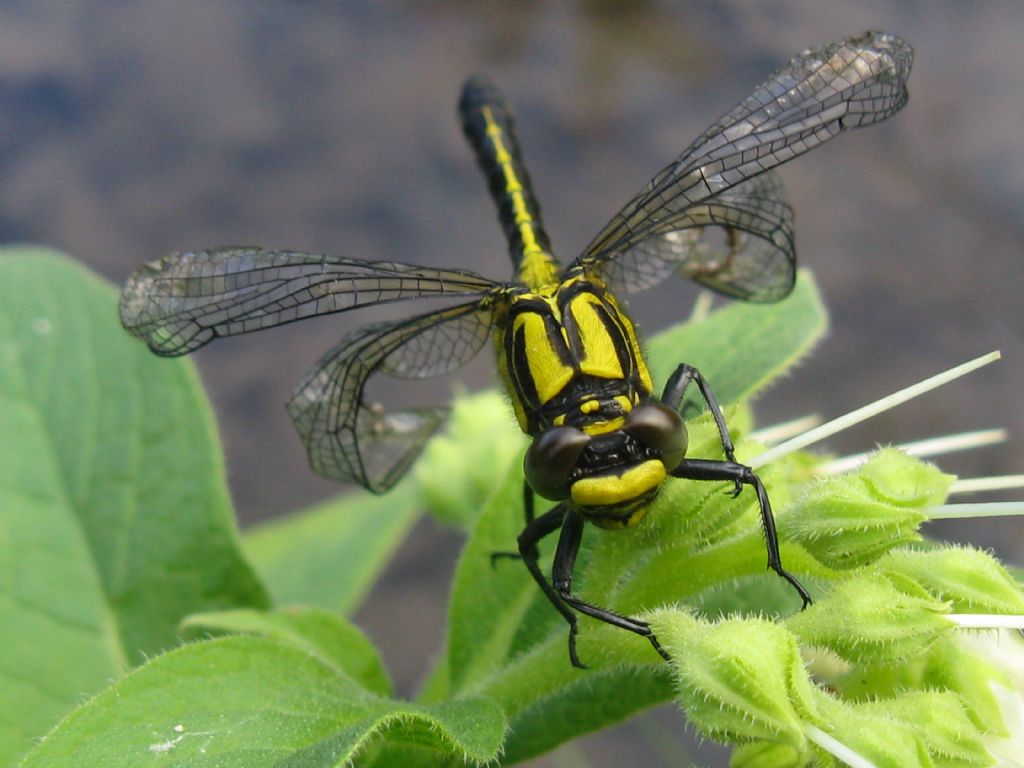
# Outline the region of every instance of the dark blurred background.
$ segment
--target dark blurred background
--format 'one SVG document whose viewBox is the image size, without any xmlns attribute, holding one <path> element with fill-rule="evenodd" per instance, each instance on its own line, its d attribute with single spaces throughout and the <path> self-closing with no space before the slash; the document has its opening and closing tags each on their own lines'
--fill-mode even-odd
<svg viewBox="0 0 1024 768">
<path fill-rule="evenodd" d="M 523 148 L 556 250 L 570 259 L 629 197 L 708 125 L 794 53 L 874 27 L 904 35 L 917 50 L 908 108 L 888 123 L 843 137 L 780 171 L 795 206 L 800 260 L 814 270 L 832 314 L 832 334 L 812 358 L 762 398 L 758 413 L 766 425 L 813 412 L 831 417 L 968 358 L 999 348 L 1005 361 L 835 438 L 829 447 L 839 452 L 999 425 L 1011 433 L 1006 445 L 940 459 L 941 466 L 966 476 L 1024 472 L 1024 310 L 1021 306 L 1024 264 L 1024 5 L 1014 3 L 620 2 L 316 2 L 312 0 L 6 0 L 0 6 L 0 241 L 45 243 L 67 251 L 112 281 L 121 282 L 138 263 L 174 250 L 226 244 L 255 244 L 466 268 L 503 279 L 510 271 L 494 210 L 455 120 L 454 105 L 463 78 L 485 71 L 499 82 L 516 109 Z M 312 475 L 282 405 L 305 370 L 353 323 L 346 317 L 314 321 L 214 345 L 197 356 L 221 423 L 234 498 L 243 525 L 296 509 L 340 490 Z M 447 583 L 458 549 L 458 536 L 425 521 L 396 559 L 377 595 L 356 617 L 383 648 L 401 690 L 408 693 L 442 642 Z M 651 714 L 538 761 L 535 765 L 685 764 L 677 712 Z M 938 535 L 974 542 L 1024 562 L 1024 527 L 1015 521 L 997 520 L 933 526 Z M 657 329 L 686 315 L 697 290 L 678 281 L 633 304 L 642 328 Z M 485 387 L 493 376 L 486 359 L 458 380 Z M 700 764 L 719 764 L 724 757 L 704 746 L 685 746 Z"/>
</svg>

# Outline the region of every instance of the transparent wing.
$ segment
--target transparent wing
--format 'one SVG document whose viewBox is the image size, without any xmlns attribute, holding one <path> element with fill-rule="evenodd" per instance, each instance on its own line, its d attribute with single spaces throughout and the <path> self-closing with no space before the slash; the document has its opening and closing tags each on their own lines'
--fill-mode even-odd
<svg viewBox="0 0 1024 768">
<path fill-rule="evenodd" d="M 774 172 L 767 172 L 689 208 L 660 227 L 654 227 L 647 237 L 615 257 L 601 262 L 602 276 L 617 291 L 634 292 L 652 287 L 674 271 L 727 295 L 760 302 L 779 300 L 791 291 L 795 275 L 795 255 L 792 208 L 785 200 L 781 184 Z M 707 226 L 722 226 L 725 237 L 721 243 L 704 236 Z"/>
<path fill-rule="evenodd" d="M 767 171 L 810 150 L 844 130 L 871 124 L 891 116 L 907 102 L 906 84 L 914 55 L 908 43 L 884 32 L 867 34 L 803 52 L 774 74 L 749 97 L 713 125 L 661 172 L 608 223 L 575 263 L 586 269 L 610 275 L 624 292 L 644 289 L 671 272 L 670 264 L 712 289 L 754 301 L 771 301 L 785 296 L 792 284 L 795 265 L 790 213 L 775 179 L 763 184 L 750 181 Z M 731 229 L 724 254 L 710 256 L 699 247 L 700 232 L 693 229 L 716 223 Z"/>
<path fill-rule="evenodd" d="M 121 295 L 120 313 L 123 326 L 159 355 L 171 356 L 189 353 L 217 337 L 247 333 L 313 316 L 329 314 L 372 305 L 423 297 L 454 296 L 482 296 L 499 286 L 495 282 L 465 271 L 432 269 L 390 262 L 369 262 L 301 252 L 269 250 L 252 247 L 241 247 L 179 253 L 143 265 L 131 276 Z"/>
<path fill-rule="evenodd" d="M 368 325 L 353 332 L 321 359 L 294 394 L 287 407 L 308 452 L 311 465 L 317 473 L 330 478 L 357 482 L 374 492 L 385 492 L 403 476 L 430 436 L 442 424 L 448 409 L 431 407 L 391 411 L 365 397 L 364 389 L 369 378 L 377 372 L 405 378 L 418 378 L 439 375 L 455 370 L 474 356 L 488 339 L 493 320 L 489 301 L 477 301 L 397 321 Z"/>
</svg>

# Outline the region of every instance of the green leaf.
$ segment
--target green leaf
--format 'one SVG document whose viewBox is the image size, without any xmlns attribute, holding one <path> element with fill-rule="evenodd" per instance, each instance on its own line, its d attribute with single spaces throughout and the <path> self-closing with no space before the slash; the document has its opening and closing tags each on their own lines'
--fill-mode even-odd
<svg viewBox="0 0 1024 768">
<path fill-rule="evenodd" d="M 158 359 L 119 328 L 115 290 L 53 251 L 21 247 L 0 252 L 0 482 L 0 729 L 0 764 L 7 764 L 73 705 L 134 663 L 177 643 L 176 624 L 189 612 L 266 604 L 264 591 L 240 553 L 211 412 L 190 363 Z"/>
<path fill-rule="evenodd" d="M 359 605 L 419 516 L 419 503 L 416 484 L 406 480 L 381 497 L 357 491 L 329 500 L 310 509 L 248 529 L 243 535 L 243 548 L 267 584 L 276 605 L 304 603 L 319 606 L 350 615 Z"/>
<path fill-rule="evenodd" d="M 492 389 L 477 393 L 460 395 L 454 400 L 446 431 L 429 442 L 413 471 L 424 501 L 432 515 L 439 519 L 466 529 L 476 520 L 495 487 L 495 478 L 504 477 L 511 467 L 520 466 L 528 440 L 519 428 L 506 395 Z"/>
<path fill-rule="evenodd" d="M 365 690 L 335 666 L 288 643 L 261 637 L 232 636 L 188 645 L 157 658 L 111 686 L 68 717 L 29 754 L 21 768 L 63 768 L 70 765 L 128 768 L 157 761 L 161 766 L 236 768 L 315 768 L 346 765 L 376 739 L 385 739 L 435 751 L 437 764 L 449 760 L 479 765 L 497 760 L 506 727 L 500 708 L 486 698 L 465 699 L 427 707 L 388 699 Z"/>
<path fill-rule="evenodd" d="M 576 674 L 573 681 L 543 696 L 517 713 L 512 721 L 505 756 L 506 763 L 511 764 L 543 754 L 572 739 L 619 722 L 640 711 L 669 699 L 673 693 L 668 674 L 654 674 L 631 667 L 618 666 Z"/>
<path fill-rule="evenodd" d="M 734 302 L 698 321 L 683 323 L 656 335 L 646 345 L 651 374 L 657 386 L 664 383 L 680 362 L 685 362 L 698 368 L 710 384 L 719 402 L 723 405 L 752 395 L 808 354 L 827 329 L 827 316 L 815 283 L 809 272 L 802 270 L 791 295 L 779 303 L 768 305 Z"/>
<path fill-rule="evenodd" d="M 392 694 L 392 688 L 381 659 L 375 647 L 357 628 L 331 612 L 316 608 L 293 607 L 271 612 L 240 610 L 199 614 L 188 617 L 181 625 L 186 638 L 224 633 L 251 634 L 275 639 L 300 649 L 353 678 L 358 683 L 372 692 L 387 696 Z"/>
<path fill-rule="evenodd" d="M 559 617 L 560 625 L 548 629 L 530 649 L 511 658 L 499 669 L 467 686 L 462 695 L 485 695 L 500 703 L 511 726 L 504 750 L 509 762 L 530 758 L 581 735 L 618 722 L 632 714 L 669 698 L 671 689 L 665 664 L 644 638 L 584 617 L 579 642 L 580 657 L 590 665 L 586 671 L 571 667 L 567 652 L 567 629 Z"/>
<path fill-rule="evenodd" d="M 458 692 L 473 682 L 499 670 L 506 660 L 523 617 L 539 590 L 518 558 L 500 558 L 492 560 L 492 553 L 516 553 L 516 537 L 523 526 L 522 509 L 522 471 L 510 469 L 483 510 L 469 539 L 463 549 L 455 572 L 449 609 L 448 663 L 451 690 Z M 547 615 L 549 621 L 562 620 L 551 607 Z M 546 627 L 537 627 L 536 637 L 542 637 Z"/>
</svg>

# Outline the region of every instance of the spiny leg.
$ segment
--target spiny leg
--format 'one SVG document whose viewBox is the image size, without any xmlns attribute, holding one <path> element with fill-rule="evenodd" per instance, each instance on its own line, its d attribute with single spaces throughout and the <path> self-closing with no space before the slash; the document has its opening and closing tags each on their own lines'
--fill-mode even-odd
<svg viewBox="0 0 1024 768">
<path fill-rule="evenodd" d="M 715 421 L 726 458 L 731 462 L 735 462 L 734 447 L 720 407 L 714 395 L 703 376 L 698 369 L 685 363 L 681 363 L 669 378 L 663 391 L 661 402 L 674 410 L 679 411 L 686 390 L 691 382 L 695 382 Z M 740 491 L 739 485 L 735 493 Z"/>
<path fill-rule="evenodd" d="M 584 523 L 582 516 L 570 509 L 565 517 L 553 562 L 552 583 L 559 597 L 566 603 L 582 613 L 617 627 L 630 631 L 647 638 L 658 653 L 667 660 L 671 659 L 659 643 L 649 624 L 588 603 L 574 596 L 571 591 L 572 574 L 581 543 Z M 576 622 L 571 622 L 569 641 L 569 650 L 574 666 L 581 666 L 576 656 L 575 643 L 577 631 Z"/>
<path fill-rule="evenodd" d="M 803 608 L 807 607 L 812 601 L 809 594 L 799 581 L 782 566 L 777 532 L 768 496 L 761 480 L 750 467 L 733 461 L 723 461 L 696 459 L 684 459 L 670 474 L 675 477 L 696 480 L 721 481 L 732 481 L 738 484 L 753 486 L 757 494 L 768 553 L 768 566 L 789 583 L 798 593 L 803 601 Z"/>
<path fill-rule="evenodd" d="M 528 525 L 534 521 L 535 517 L 535 506 L 534 502 L 535 498 L 534 491 L 524 479 L 523 488 L 523 500 L 525 524 Z"/>
<path fill-rule="evenodd" d="M 534 491 L 525 480 L 523 486 L 523 503 L 525 522 L 527 527 L 534 521 L 535 517 Z M 498 559 L 521 559 L 520 552 L 501 551 L 491 552 L 491 565 L 494 566 Z"/>
<path fill-rule="evenodd" d="M 570 625 L 569 653 L 572 665 L 579 668 L 585 668 L 576 655 L 575 646 L 575 636 L 577 629 L 577 617 L 567 605 L 562 601 L 552 585 L 544 575 L 539 566 L 539 550 L 537 546 L 540 540 L 557 530 L 563 523 L 568 511 L 567 505 L 561 503 L 538 518 L 530 520 L 518 538 L 519 555 L 527 567 L 531 575 L 549 600 Z"/>
</svg>

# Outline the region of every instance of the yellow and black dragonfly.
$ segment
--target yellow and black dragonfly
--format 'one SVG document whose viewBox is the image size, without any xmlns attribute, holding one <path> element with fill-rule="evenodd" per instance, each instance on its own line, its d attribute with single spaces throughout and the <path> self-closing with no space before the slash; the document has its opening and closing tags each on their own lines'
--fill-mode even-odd
<svg viewBox="0 0 1024 768">
<path fill-rule="evenodd" d="M 709 385 L 695 368 L 681 363 L 657 398 L 634 327 L 618 297 L 645 289 L 676 273 L 729 296 L 755 302 L 778 301 L 790 292 L 796 276 L 792 210 L 772 169 L 844 131 L 884 120 L 905 105 L 913 50 L 890 33 L 870 33 L 800 53 L 712 126 L 652 179 L 564 270 L 554 258 L 516 138 L 510 109 L 493 86 L 479 78 L 467 81 L 458 106 L 463 128 L 489 183 L 510 248 L 516 279 L 502 283 L 465 271 L 253 247 L 180 252 L 140 267 L 126 284 L 119 308 L 124 326 L 159 355 L 182 355 L 218 337 L 252 332 L 306 318 L 412 299 L 448 299 L 444 307 L 400 320 L 367 325 L 352 332 L 321 359 L 297 389 L 288 406 L 315 472 L 381 493 L 395 485 L 445 418 L 445 408 L 384 409 L 367 396 L 366 383 L 374 373 L 414 379 L 447 373 L 466 363 L 490 340 L 520 428 L 533 439 L 524 459 L 525 526 L 517 548 L 534 579 L 568 622 L 570 661 L 581 667 L 575 648 L 577 611 L 645 637 L 667 658 L 647 623 L 583 601 L 572 593 L 572 575 L 585 522 L 617 529 L 637 523 L 668 477 L 733 483 L 736 493 L 751 485 L 759 502 L 770 568 L 789 582 L 807 605 L 809 593 L 783 567 L 769 499 L 757 474 L 736 460 L 727 426 Z M 687 431 L 679 413 L 684 393 L 694 383 L 717 424 L 725 459 L 687 458 Z M 539 569 L 538 541 L 560 529 L 551 582 Z M 534 515 L 534 493 L 559 503 L 543 515 Z M 724 244 L 714 245 L 701 235 L 711 226 L 725 228 Z"/>
</svg>

